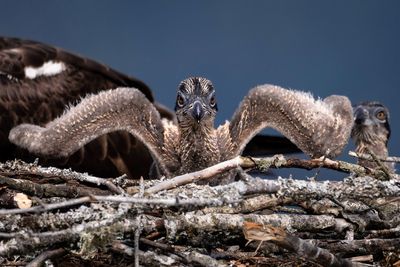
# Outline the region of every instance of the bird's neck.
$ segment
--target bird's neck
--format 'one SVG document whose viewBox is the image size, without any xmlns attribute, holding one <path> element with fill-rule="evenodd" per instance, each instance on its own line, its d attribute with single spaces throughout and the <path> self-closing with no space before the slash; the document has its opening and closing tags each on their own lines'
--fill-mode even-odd
<svg viewBox="0 0 400 267">
<path fill-rule="evenodd" d="M 185 173 L 203 169 L 219 162 L 220 158 L 220 154 L 216 132 L 212 122 L 208 123 L 204 123 L 193 125 L 189 127 L 180 127 L 180 138 L 179 151 L 181 162 L 181 168 L 180 173 Z"/>
<path fill-rule="evenodd" d="M 388 151 L 387 147 L 386 142 L 380 141 L 376 141 L 371 144 L 372 143 L 365 143 L 361 141 L 362 142 L 357 142 L 356 151 L 358 153 L 364 154 L 368 154 L 372 153 L 379 158 L 387 158 L 388 156 Z M 373 168 L 377 168 L 378 164 L 374 161 L 363 159 L 358 159 L 358 164 L 363 166 L 366 167 Z M 389 171 L 394 171 L 394 164 L 389 162 L 381 162 L 387 167 Z"/>
<path fill-rule="evenodd" d="M 359 153 L 369 154 L 371 152 L 375 154 L 375 155 L 379 157 L 386 158 L 388 155 L 388 150 L 386 144 L 386 142 L 378 141 L 375 142 L 371 144 L 371 143 L 362 142 L 361 140 L 361 142 L 357 142 L 356 147 L 356 152 Z"/>
<path fill-rule="evenodd" d="M 360 130 L 358 130 L 358 134 L 354 137 L 356 148 L 356 153 L 364 153 L 369 154 L 369 151 L 375 154 L 376 156 L 384 158 L 388 156 L 387 141 L 387 133 L 382 131 L 382 133 L 373 128 L 363 128 Z"/>
</svg>

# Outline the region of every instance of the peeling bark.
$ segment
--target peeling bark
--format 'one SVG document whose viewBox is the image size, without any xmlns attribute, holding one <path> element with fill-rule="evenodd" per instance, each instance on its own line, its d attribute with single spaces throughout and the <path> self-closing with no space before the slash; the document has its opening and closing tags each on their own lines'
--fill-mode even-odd
<svg viewBox="0 0 400 267">
<path fill-rule="evenodd" d="M 80 262 L 81 266 L 92 264 L 128 266 L 136 261 L 145 266 L 219 266 L 247 264 L 318 266 L 355 266 L 354 260 L 368 260 L 375 264 L 393 264 L 400 259 L 393 256 L 382 257 L 382 255 L 400 255 L 400 179 L 395 173 L 390 180 L 382 180 L 382 172 L 369 170 L 354 164 L 328 160 L 308 160 L 288 159 L 277 156 L 263 159 L 237 158 L 198 172 L 181 176 L 174 180 L 131 181 L 121 177 L 113 179 L 103 179 L 65 170 L 46 168 L 17 161 L 0 164 L 0 181 L 2 185 L 0 199 L 0 260 L 9 263 L 13 256 L 20 256 L 23 263 L 39 264 L 47 259 L 58 264 Z M 238 167 L 264 169 L 285 167 L 315 168 L 323 167 L 357 173 L 341 181 L 313 181 L 279 178 L 275 180 L 265 180 L 242 174 L 242 180 L 228 184 L 216 186 L 200 185 L 195 182 Z M 254 256 L 255 244 L 245 245 L 246 241 L 242 231 L 245 220 L 282 229 L 282 240 L 265 239 L 255 258 Z M 32 208 L 22 209 L 9 201 L 10 197 L 23 192 L 32 200 Z M 53 257 L 63 250 L 53 249 L 63 247 L 66 256 Z M 135 195 L 129 196 L 124 192 L 130 192 Z M 235 252 L 229 251 L 235 246 Z"/>
</svg>

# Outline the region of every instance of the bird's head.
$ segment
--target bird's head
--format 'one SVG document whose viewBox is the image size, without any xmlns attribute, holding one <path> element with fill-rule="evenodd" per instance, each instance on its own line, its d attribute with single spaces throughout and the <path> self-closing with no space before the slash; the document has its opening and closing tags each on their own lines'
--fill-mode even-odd
<svg viewBox="0 0 400 267">
<path fill-rule="evenodd" d="M 354 124 L 351 135 L 353 139 L 359 142 L 364 142 L 373 143 L 377 141 L 382 141 L 387 144 L 391 132 L 389 122 L 389 111 L 385 106 L 378 102 L 364 102 L 354 107 Z"/>
<path fill-rule="evenodd" d="M 178 122 L 181 127 L 190 128 L 197 128 L 201 126 L 213 126 L 215 116 L 218 111 L 214 87 L 211 82 L 207 79 L 200 77 L 190 77 L 181 82 L 178 88 L 175 109 Z"/>
</svg>

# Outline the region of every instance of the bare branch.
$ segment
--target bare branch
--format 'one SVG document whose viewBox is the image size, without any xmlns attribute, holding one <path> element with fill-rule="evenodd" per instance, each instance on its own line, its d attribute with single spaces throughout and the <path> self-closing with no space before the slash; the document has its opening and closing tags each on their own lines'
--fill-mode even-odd
<svg viewBox="0 0 400 267">
<path fill-rule="evenodd" d="M 185 231 L 187 235 L 194 239 L 198 239 L 201 238 L 199 234 L 200 232 L 207 231 L 208 233 L 213 232 L 232 230 L 240 231 L 245 220 L 265 224 L 275 225 L 289 229 L 303 231 L 310 231 L 329 230 L 338 233 L 343 233 L 354 226 L 342 219 L 327 215 L 310 215 L 288 214 L 273 214 L 265 215 L 249 214 L 245 215 L 233 214 L 214 214 L 216 213 L 202 215 L 192 212 L 167 218 L 164 223 L 165 228 L 170 234 L 169 238 L 174 238 L 176 233 Z M 195 232 L 191 232 L 190 229 L 199 229 Z"/>
<path fill-rule="evenodd" d="M 39 197 L 52 197 L 56 196 L 63 197 L 68 197 L 75 196 L 75 197 L 91 195 L 106 195 L 110 193 L 107 191 L 95 188 L 91 188 L 83 186 L 62 185 L 44 184 L 38 184 L 27 180 L 17 179 L 5 177 L 0 175 L 0 185 L 5 185 L 11 189 L 18 190 L 24 192 L 28 194 L 35 195 Z"/>
<path fill-rule="evenodd" d="M 235 168 L 239 167 L 243 162 L 241 157 L 236 157 L 236 158 L 229 160 L 223 162 L 210 167 L 203 170 L 182 175 L 174 177 L 174 178 L 166 180 L 149 188 L 145 190 L 145 194 L 149 195 L 160 191 L 178 187 L 178 186 L 194 182 L 205 179 L 209 179 L 219 174 L 224 173 Z"/>
<path fill-rule="evenodd" d="M 86 173 L 81 173 L 75 172 L 69 169 L 60 169 L 52 167 L 42 167 L 35 164 L 29 164 L 19 160 L 14 161 L 9 161 L 5 163 L 0 163 L 0 174 L 7 176 L 13 175 L 14 176 L 28 175 L 32 175 L 44 177 L 55 177 L 63 179 L 65 181 L 77 181 L 90 183 L 96 185 L 103 185 L 107 187 L 112 192 L 120 194 L 124 192 L 109 180 L 104 178 L 100 178 L 89 175 Z"/>
<path fill-rule="evenodd" d="M 362 153 L 358 153 L 353 151 L 349 151 L 348 153 L 350 156 L 358 158 L 367 160 L 374 161 L 373 157 L 369 154 Z M 388 162 L 393 162 L 400 163 L 400 157 L 397 157 L 392 156 L 384 158 L 380 157 L 376 157 L 381 161 Z"/>
<path fill-rule="evenodd" d="M 61 248 L 58 249 L 50 250 L 48 250 L 43 252 L 32 261 L 25 266 L 28 267 L 41 267 L 44 262 L 45 261 L 52 258 L 61 256 L 65 254 L 66 253 L 65 249 Z"/>
<path fill-rule="evenodd" d="M 285 230 L 280 227 L 274 227 L 270 225 L 264 225 L 245 221 L 243 225 L 243 232 L 246 239 L 250 242 L 254 240 L 261 241 L 257 248 L 256 252 L 264 241 L 271 241 L 282 247 L 293 251 L 300 256 L 304 257 L 328 267 L 340 266 L 347 267 L 359 266 L 359 265 L 350 261 L 343 259 L 337 257 L 326 249 L 322 249 L 298 237 L 288 234 Z"/>
<path fill-rule="evenodd" d="M 116 195 L 110 196 L 96 196 L 94 195 L 66 201 L 58 203 L 51 204 L 47 204 L 43 206 L 36 206 L 31 208 L 21 209 L 0 209 L 0 215 L 20 214 L 24 213 L 35 212 L 41 212 L 68 207 L 74 206 L 80 204 L 91 202 L 105 202 L 126 203 L 130 203 L 138 205 L 147 205 L 145 206 L 154 205 L 167 207 L 176 206 L 181 207 L 189 205 L 194 206 L 215 206 L 227 204 L 237 203 L 239 200 L 230 201 L 226 201 L 223 199 L 203 199 L 199 198 L 187 199 L 180 200 L 179 198 L 161 199 L 151 199 L 132 197 L 120 196 Z"/>
<path fill-rule="evenodd" d="M 347 255 L 362 255 L 366 253 L 376 254 L 377 252 L 379 253 L 384 247 L 386 251 L 398 252 L 400 247 L 400 238 L 393 238 L 389 239 L 372 239 L 350 240 L 346 240 L 345 242 L 342 240 L 312 240 L 313 244 L 323 248 L 327 249 L 333 253 L 341 253 L 346 256 Z"/>
<path fill-rule="evenodd" d="M 0 215 L 20 214 L 24 213 L 37 212 L 41 212 L 68 207 L 74 206 L 80 204 L 86 203 L 91 201 L 91 197 L 87 196 L 88 197 L 77 198 L 79 199 L 74 199 L 58 203 L 51 204 L 47 204 L 42 206 L 37 206 L 29 208 L 23 209 L 0 209 Z"/>
<path fill-rule="evenodd" d="M 22 232 L 13 234 L 13 236 L 9 241 L 0 243 L 0 256 L 4 256 L 16 254 L 23 254 L 36 249 L 44 247 L 50 245 L 58 244 L 64 242 L 73 242 L 78 240 L 81 233 L 86 232 L 94 231 L 97 229 L 115 224 L 121 218 L 124 213 L 123 211 L 119 211 L 114 214 L 110 214 L 108 218 L 99 221 L 95 221 L 74 225 L 69 228 L 62 230 L 56 231 L 52 231 L 36 233 L 30 233 Z M 4 236 L 4 233 L 1 235 Z"/>
<path fill-rule="evenodd" d="M 74 254 L 66 255 L 63 259 L 77 261 L 82 265 L 107 261 L 110 265 L 129 266 L 138 258 L 143 266 L 199 265 L 208 266 L 228 265 L 253 265 L 262 264 L 275 266 L 305 264 L 305 260 L 299 260 L 295 254 L 316 259 L 325 266 L 335 262 L 343 263 L 339 257 L 351 257 L 358 260 L 371 260 L 371 264 L 391 265 L 400 259 L 395 257 L 382 259 L 379 255 L 399 255 L 400 220 L 398 215 L 400 208 L 400 179 L 397 174 L 387 181 L 376 179 L 384 176 L 384 172 L 371 170 L 354 164 L 326 159 L 299 160 L 276 156 L 269 158 L 249 158 L 239 157 L 193 174 L 177 177 L 171 181 L 129 181 L 121 177 L 109 181 L 119 189 L 126 189 L 136 195 L 104 195 L 91 194 L 78 198 L 74 195 L 40 198 L 43 194 L 42 187 L 66 181 L 68 186 L 92 191 L 99 190 L 98 185 L 104 188 L 104 183 L 87 185 L 87 181 L 61 179 L 54 174 L 63 174 L 47 168 L 40 175 L 34 174 L 39 166 L 26 164 L 18 167 L 19 162 L 0 164 L 0 178 L 7 175 L 2 181 L 18 183 L 15 190 L 5 183 L 0 192 L 13 195 L 25 190 L 25 182 L 30 182 L 34 207 L 26 209 L 0 209 L 0 264 L 3 257 L 18 256 L 24 263 L 36 256 L 36 261 L 46 258 L 46 252 L 58 246 L 73 248 Z M 193 183 L 201 179 L 212 179 L 214 175 L 238 168 L 255 168 L 264 171 L 270 168 L 293 167 L 306 169 L 324 167 L 354 173 L 342 181 L 322 181 L 287 179 L 265 180 L 241 173 L 241 180 L 226 185 L 212 186 Z M 273 227 L 281 227 L 286 230 L 280 235 L 283 241 L 276 246 L 271 242 L 265 242 L 259 256 L 255 258 L 245 250 L 242 232 L 243 222 L 248 220 Z M 146 246 L 146 252 L 139 249 L 134 240 L 140 240 L 140 246 Z M 308 260 L 307 266 L 318 266 Z M 109 194 L 111 190 L 101 190 Z"/>
<path fill-rule="evenodd" d="M 352 172 L 359 176 L 363 176 L 370 175 L 377 178 L 385 177 L 385 175 L 382 171 L 369 169 L 362 166 L 341 161 L 336 161 L 324 158 L 325 159 L 317 159 L 305 160 L 285 158 L 281 155 L 264 158 L 257 158 L 243 157 L 239 156 L 232 159 L 220 163 L 200 171 L 182 175 L 164 181 L 149 188 L 144 192 L 147 194 L 153 194 L 160 191 L 175 188 L 182 185 L 210 178 L 239 167 L 246 168 L 257 168 L 263 171 L 265 171 L 271 168 L 291 168 L 293 167 L 307 169 L 313 169 L 322 167 L 348 173 Z M 394 178 L 399 179 L 398 175 L 393 174 Z"/>
</svg>

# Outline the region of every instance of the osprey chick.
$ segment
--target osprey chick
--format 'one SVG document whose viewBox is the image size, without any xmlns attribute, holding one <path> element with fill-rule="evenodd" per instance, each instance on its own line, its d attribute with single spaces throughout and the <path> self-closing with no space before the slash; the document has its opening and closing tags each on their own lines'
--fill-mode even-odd
<svg viewBox="0 0 400 267">
<path fill-rule="evenodd" d="M 149 149 L 156 162 L 159 174 L 169 177 L 206 168 L 221 161 L 240 155 L 248 142 L 265 127 L 273 127 L 287 137 L 303 151 L 312 157 L 319 157 L 323 156 L 334 157 L 339 154 L 348 140 L 353 122 L 352 109 L 349 99 L 343 96 L 331 96 L 323 100 L 316 100 L 309 94 L 303 92 L 288 90 L 272 85 L 264 85 L 253 88 L 244 99 L 230 121 L 214 129 L 214 120 L 218 109 L 214 87 L 209 80 L 199 77 L 191 77 L 181 82 L 178 88 L 175 111 L 178 123 L 162 120 L 154 106 L 140 91 L 129 88 L 119 88 L 87 97 L 59 118 L 42 127 L 29 124 L 23 124 L 11 130 L 9 137 L 12 142 L 37 154 L 56 156 L 67 156 L 100 135 L 118 130 L 126 130 L 143 142 Z"/>
<path fill-rule="evenodd" d="M 370 152 L 381 158 L 385 158 L 388 157 L 388 143 L 391 132 L 389 121 L 389 110 L 382 103 L 369 101 L 370 102 L 364 102 L 354 107 L 354 125 L 351 134 L 352 139 L 355 141 L 356 147 L 356 152 L 359 153 L 370 154 Z M 357 163 L 365 167 L 374 168 L 378 167 L 377 163 L 373 161 L 363 159 L 359 159 Z M 388 167 L 389 171 L 394 171 L 394 163 L 386 163 L 384 164 Z"/>
</svg>

